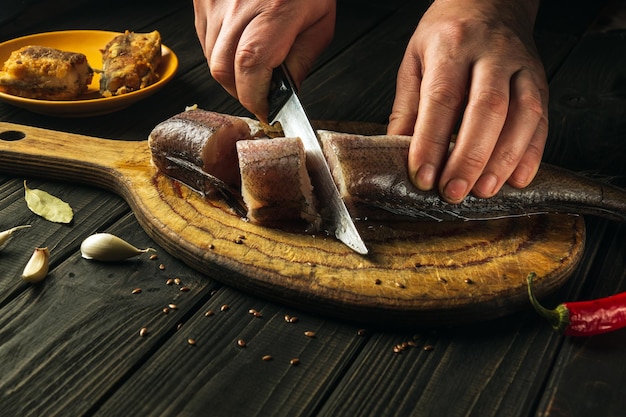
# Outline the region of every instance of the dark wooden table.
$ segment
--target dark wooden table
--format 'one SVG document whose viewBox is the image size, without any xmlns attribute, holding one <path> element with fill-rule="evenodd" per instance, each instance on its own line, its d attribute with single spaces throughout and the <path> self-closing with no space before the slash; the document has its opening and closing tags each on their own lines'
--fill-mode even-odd
<svg viewBox="0 0 626 417">
<path fill-rule="evenodd" d="M 95 188 L 47 180 L 34 173 L 26 178 L 0 173 L 0 226 L 3 230 L 17 224 L 33 224 L 0 253 L 0 415 L 5 416 L 490 416 L 626 416 L 626 331 L 579 339 L 560 337 L 529 308 L 496 320 L 456 327 L 434 328 L 372 328 L 362 323 L 349 323 L 282 306 L 220 284 L 219 278 L 200 274 L 157 247 L 158 258 L 103 265 L 83 260 L 79 252 L 80 241 L 96 231 L 110 231 L 139 246 L 154 246 L 120 196 Z M 550 1 L 543 2 L 535 32 L 551 85 L 550 137 L 544 160 L 569 168 L 604 176 L 623 187 L 626 183 L 626 4 L 621 1 Z M 176 78 L 157 94 L 118 113 L 88 118 L 61 118 L 39 115 L 0 102 L 0 120 L 112 139 L 145 140 L 154 125 L 191 105 L 230 114 L 247 114 L 211 78 L 194 31 L 191 1 L 113 1 L 102 3 L 42 1 L 10 11 L 0 28 L 0 41 L 32 33 L 71 29 L 159 31 L 181 61 Z M 428 1 L 397 0 L 377 1 L 339 0 L 336 37 L 302 88 L 303 101 L 313 119 L 386 122 L 393 100 L 395 75 L 405 45 Z M 585 256 L 567 284 L 544 301 L 552 306 L 566 300 L 596 298 L 626 290 L 626 225 L 588 217 Z M 27 210 L 23 198 L 23 179 L 67 201 L 75 211 L 75 221 L 69 226 L 47 222 Z M 19 277 L 26 262 L 37 245 L 51 248 L 51 272 L 45 281 L 37 285 L 24 284 Z M 165 281 L 178 277 L 191 291 L 183 293 Z M 394 354 L 394 347 L 405 342 L 415 346 Z M 161 308 L 175 302 L 177 308 L 164 315 Z M 285 322 L 285 315 L 299 317 L 296 323 Z M 250 308 L 263 313 L 261 318 L 250 315 Z M 145 338 L 138 335 L 142 326 L 149 329 Z M 237 345 L 238 338 L 247 341 L 245 349 Z M 306 330 L 315 332 L 313 339 L 304 335 Z"/>
</svg>

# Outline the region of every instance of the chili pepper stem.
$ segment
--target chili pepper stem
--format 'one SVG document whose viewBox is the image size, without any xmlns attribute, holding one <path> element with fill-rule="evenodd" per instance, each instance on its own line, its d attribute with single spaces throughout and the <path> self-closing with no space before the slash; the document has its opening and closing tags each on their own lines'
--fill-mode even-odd
<svg viewBox="0 0 626 417">
<path fill-rule="evenodd" d="M 532 282 L 536 275 L 533 271 L 527 276 L 528 292 L 531 304 L 535 310 L 537 312 L 546 319 L 557 332 L 564 333 L 570 322 L 569 315 L 570 317 L 569 311 L 565 305 L 561 304 L 554 309 L 550 310 L 541 305 L 536 298 L 532 290 Z"/>
</svg>

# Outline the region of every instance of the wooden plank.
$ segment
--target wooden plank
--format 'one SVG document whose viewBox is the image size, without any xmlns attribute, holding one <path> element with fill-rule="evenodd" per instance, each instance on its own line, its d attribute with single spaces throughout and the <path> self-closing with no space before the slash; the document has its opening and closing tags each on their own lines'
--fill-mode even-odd
<svg viewBox="0 0 626 417">
<path fill-rule="evenodd" d="M 151 2 L 140 1 L 132 2 L 120 0 L 110 0 L 105 7 L 92 8 L 86 0 L 69 1 L 40 0 L 11 5 L 13 9 L 20 12 L 9 23 L 0 26 L 0 42 L 17 37 L 35 33 L 61 30 L 82 29 L 122 31 L 127 30 L 138 30 L 138 28 L 153 25 L 160 17 L 170 15 L 178 10 L 190 7 L 190 4 L 156 0 Z"/>
<path fill-rule="evenodd" d="M 626 360 L 623 354 L 626 348 L 626 331 L 617 331 L 612 333 L 586 338 L 565 338 L 555 368 L 550 377 L 538 408 L 538 414 L 545 417 L 567 415 L 577 416 L 594 415 L 621 415 L 626 405 L 623 390 L 626 379 Z M 592 248 L 597 256 L 582 264 L 586 266 L 587 281 L 581 293 L 561 297 L 546 306 L 550 307 L 565 301 L 594 299 L 626 291 L 626 263 L 624 255 L 626 251 L 626 227 L 622 224 L 617 227 L 610 225 L 605 231 L 597 246 Z"/>
<path fill-rule="evenodd" d="M 327 320 L 223 288 L 198 309 L 195 315 L 174 335 L 98 409 L 94 416 L 117 416 L 122 412 L 128 415 L 141 415 L 147 410 L 156 415 L 199 415 L 207 413 L 215 417 L 236 415 L 257 416 L 299 416 L 314 415 L 318 405 L 324 401 L 326 394 L 343 375 L 345 366 L 366 340 L 357 334 L 358 327 Z M 291 324 L 285 320 L 285 314 L 299 319 Z M 262 313 L 260 319 L 250 314 L 250 308 Z M 190 337 L 197 342 L 192 348 L 187 344 Z M 207 317 L 203 314 L 210 309 L 215 314 Z M 239 339 L 246 341 L 245 348 L 238 345 Z M 305 336 L 306 331 L 315 332 L 314 337 Z M 295 358 L 300 361 L 296 366 L 289 363 Z M 272 360 L 263 360 L 264 355 L 271 355 Z M 224 304 L 229 306 L 228 311 L 221 311 Z"/>
<path fill-rule="evenodd" d="M 345 378 L 333 393 L 319 415 L 324 416 L 348 415 L 387 416 L 422 415 L 444 416 L 530 416 L 534 397 L 540 389 L 539 385 L 528 384 L 527 381 L 542 380 L 558 339 L 547 329 L 538 329 L 526 315 L 514 315 L 502 320 L 492 321 L 485 325 L 452 329 L 420 330 L 403 338 L 397 334 L 383 333 L 375 334 L 356 360 Z M 417 344 L 399 353 L 393 353 L 393 347 L 408 340 Z"/>
<path fill-rule="evenodd" d="M 85 234 L 92 232 L 129 212 L 128 206 L 117 196 L 82 186 L 53 183 L 43 183 L 39 180 L 26 177 L 29 188 L 39 188 L 66 201 L 74 209 L 75 215 L 72 225 L 66 225 L 50 222 L 34 214 L 27 208 L 24 196 L 23 179 L 3 183 L 0 189 L 0 210 L 2 210 L 2 230 L 23 224 L 30 224 L 31 228 L 18 233 L 0 253 L 1 258 L 11 261 L 0 262 L 0 305 L 4 305 L 17 296 L 27 290 L 29 286 L 21 280 L 21 274 L 25 265 L 36 247 L 49 247 L 51 254 L 51 262 L 53 266 L 65 259 L 69 253 L 76 250 Z M 95 217 L 96 213 L 107 213 L 107 216 Z M 74 225 L 80 225 L 77 229 Z"/>
<path fill-rule="evenodd" d="M 551 82 L 551 98 L 550 119 L 559 122 L 551 124 L 548 144 L 544 159 L 580 171 L 592 171 L 601 175 L 615 177 L 616 184 L 625 184 L 623 159 L 626 152 L 626 145 L 623 139 L 626 134 L 626 89 L 623 85 L 626 69 L 625 43 L 623 34 L 626 27 L 619 30 L 613 29 L 607 32 L 596 30 L 584 37 L 569 57 L 567 62 Z"/>
<path fill-rule="evenodd" d="M 58 253 L 65 252 L 67 260 L 55 267 L 42 283 L 30 286 L 4 306 L 0 318 L 0 371 L 3 375 L 0 385 L 3 415 L 83 415 L 102 401 L 124 378 L 135 370 L 167 339 L 175 333 L 178 324 L 182 322 L 207 299 L 216 287 L 212 281 L 188 269 L 157 247 L 158 260 L 149 260 L 149 255 L 119 263 L 105 263 L 83 260 L 77 250 L 81 227 L 77 224 L 73 231 L 77 236 L 72 243 L 56 249 Z M 132 216 L 127 216 L 109 231 L 140 247 L 155 245 L 137 225 Z M 178 308 L 165 315 L 161 310 L 170 303 L 175 303 Z M 180 285 L 166 285 L 167 279 L 176 277 L 183 279 Z M 148 330 L 147 337 L 140 337 L 139 332 L 144 325 Z M 134 288 L 142 288 L 141 294 L 132 294 Z M 191 288 L 188 292 L 180 291 L 181 285 Z M 49 229 L 48 236 L 54 236 L 55 230 Z"/>
<path fill-rule="evenodd" d="M 311 118 L 321 120 L 353 120 L 374 122 L 386 124 L 390 113 L 395 93 L 395 78 L 406 46 L 422 13 L 426 10 L 429 1 L 419 1 L 410 3 L 372 29 L 356 43 L 332 60 L 332 64 L 327 71 L 316 71 L 303 83 L 301 98 Z"/>
<path fill-rule="evenodd" d="M 550 115 L 562 123 L 551 126 L 551 141 L 547 156 L 579 170 L 589 170 L 611 178 L 614 183 L 625 184 L 626 172 L 623 161 L 626 156 L 626 148 L 623 139 L 626 134 L 625 106 L 622 81 L 626 75 L 626 63 L 623 52 L 626 48 L 624 19 L 626 8 L 623 2 L 611 1 L 605 8 L 602 14 L 587 32 L 556 76 L 552 85 L 553 104 Z M 623 387 L 626 376 L 622 354 L 626 346 L 623 331 L 590 338 L 566 338 L 538 408 L 538 416 L 573 415 L 619 415 L 624 408 Z M 626 230 L 623 226 L 605 222 L 588 221 L 588 232 L 597 235 L 587 249 L 591 256 L 582 261 L 580 276 L 575 278 L 576 291 L 558 296 L 551 305 L 566 301 L 592 299 L 626 291 L 624 256 L 626 249 Z"/>
</svg>

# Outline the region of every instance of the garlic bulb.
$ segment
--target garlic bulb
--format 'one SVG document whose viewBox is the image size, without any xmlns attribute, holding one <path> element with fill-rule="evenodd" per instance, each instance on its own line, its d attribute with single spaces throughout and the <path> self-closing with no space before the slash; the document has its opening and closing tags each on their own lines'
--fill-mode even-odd
<svg viewBox="0 0 626 417">
<path fill-rule="evenodd" d="M 120 238 L 114 235 L 107 233 L 96 233 L 86 238 L 81 245 L 81 253 L 83 258 L 92 260 L 105 261 L 120 261 L 150 251 L 155 251 L 151 248 L 139 249 Z"/>
<path fill-rule="evenodd" d="M 20 226 L 17 226 L 7 230 L 0 232 L 0 248 L 1 248 L 9 241 L 12 236 L 13 233 L 18 230 L 31 227 L 30 225 L 24 225 Z"/>
<path fill-rule="evenodd" d="M 23 280 L 32 283 L 40 282 L 45 278 L 49 270 L 49 258 L 50 254 L 48 248 L 36 248 L 33 254 L 27 263 L 22 274 Z"/>
</svg>

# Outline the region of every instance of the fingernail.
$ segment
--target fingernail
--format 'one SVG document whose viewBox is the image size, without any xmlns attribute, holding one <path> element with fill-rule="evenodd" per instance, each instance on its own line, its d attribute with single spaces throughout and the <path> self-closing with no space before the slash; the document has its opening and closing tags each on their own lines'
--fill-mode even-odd
<svg viewBox="0 0 626 417">
<path fill-rule="evenodd" d="M 468 190 L 468 183 L 465 179 L 453 179 L 448 182 L 443 189 L 443 193 L 446 200 L 453 203 L 459 203 L 464 199 L 467 194 Z"/>
<path fill-rule="evenodd" d="M 496 192 L 496 188 L 498 181 L 496 176 L 492 174 L 483 174 L 475 184 L 474 189 L 476 193 L 483 197 L 489 197 L 493 196 Z"/>
<path fill-rule="evenodd" d="M 431 164 L 425 164 L 419 167 L 414 177 L 414 182 L 417 188 L 424 191 L 427 191 L 432 189 L 434 185 L 436 177 L 436 171 L 435 167 Z"/>
</svg>

